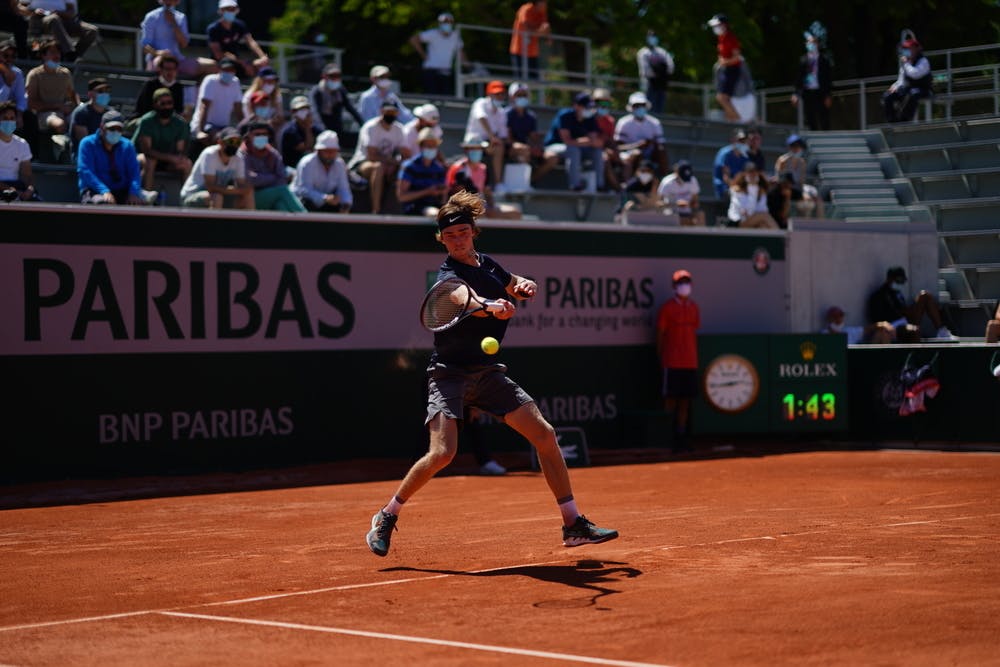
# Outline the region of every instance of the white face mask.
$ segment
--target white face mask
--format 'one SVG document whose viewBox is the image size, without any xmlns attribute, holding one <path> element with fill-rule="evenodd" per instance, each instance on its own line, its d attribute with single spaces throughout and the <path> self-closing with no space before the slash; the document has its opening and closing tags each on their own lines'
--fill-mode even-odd
<svg viewBox="0 0 1000 667">
<path fill-rule="evenodd" d="M 682 297 L 686 297 L 690 296 L 691 292 L 691 283 L 679 283 L 675 288 L 676 294 Z"/>
<path fill-rule="evenodd" d="M 274 92 L 275 88 L 275 84 L 262 84 L 261 90 L 265 93 L 269 95 Z"/>
<path fill-rule="evenodd" d="M 712 26 L 712 30 L 715 35 L 722 35 L 725 31 L 725 30 L 722 25 Z"/>
<path fill-rule="evenodd" d="M 379 89 L 386 90 L 391 87 L 391 80 L 387 79 L 379 79 L 376 81 L 376 85 Z"/>
<path fill-rule="evenodd" d="M 904 289 L 905 283 L 895 282 L 893 282 L 891 286 L 893 287 L 891 288 L 897 291 L 897 292 L 901 292 Z"/>
<path fill-rule="evenodd" d="M 653 178 L 653 174 L 648 172 L 638 172 L 637 175 L 638 180 L 644 185 L 649 183 Z"/>
<path fill-rule="evenodd" d="M 295 117 L 301 120 L 306 120 L 310 113 L 310 110 L 306 108 L 302 108 L 295 111 L 294 113 Z"/>
<path fill-rule="evenodd" d="M 830 331 L 839 333 L 843 331 L 844 325 L 841 321 L 841 323 L 830 323 L 829 326 Z"/>
</svg>

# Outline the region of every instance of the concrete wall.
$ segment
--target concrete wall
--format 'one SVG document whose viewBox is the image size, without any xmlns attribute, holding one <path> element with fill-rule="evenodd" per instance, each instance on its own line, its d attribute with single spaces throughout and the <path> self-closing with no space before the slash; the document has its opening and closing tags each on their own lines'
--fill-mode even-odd
<svg viewBox="0 0 1000 667">
<path fill-rule="evenodd" d="M 818 331 L 823 325 L 825 312 L 830 306 L 838 305 L 847 313 L 846 324 L 856 326 L 866 324 L 865 306 L 868 295 L 884 281 L 886 269 L 894 265 L 903 265 L 909 278 L 906 290 L 909 300 L 922 289 L 936 296 L 938 273 L 938 239 L 936 229 L 932 223 L 847 223 L 837 220 L 795 220 L 788 236 L 787 247 L 790 330 L 794 332 Z"/>
</svg>

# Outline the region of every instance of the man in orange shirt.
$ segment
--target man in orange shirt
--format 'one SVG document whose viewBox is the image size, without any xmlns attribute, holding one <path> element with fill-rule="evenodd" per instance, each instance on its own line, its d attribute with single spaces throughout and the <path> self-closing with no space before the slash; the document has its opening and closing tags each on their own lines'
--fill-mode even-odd
<svg viewBox="0 0 1000 667">
<path fill-rule="evenodd" d="M 547 34 L 551 32 L 547 14 L 547 4 L 545 0 L 532 0 L 520 6 L 516 13 L 509 50 L 513 69 L 516 75 L 514 79 L 539 79 L 538 61 L 539 51 L 538 34 Z"/>
<path fill-rule="evenodd" d="M 730 29 L 728 18 L 725 14 L 716 14 L 707 22 L 717 37 L 717 49 L 718 55 L 716 76 L 717 80 L 717 100 L 724 111 L 726 119 L 732 121 L 740 121 L 740 115 L 733 105 L 731 99 L 742 74 L 742 64 L 741 45 L 738 38 Z"/>
<path fill-rule="evenodd" d="M 675 296 L 661 306 L 657 318 L 656 339 L 657 351 L 663 370 L 663 391 L 665 411 L 673 415 L 674 427 L 673 452 L 691 451 L 686 442 L 691 403 L 698 390 L 697 373 L 698 366 L 696 333 L 700 326 L 700 311 L 698 305 L 690 298 L 692 278 L 689 271 L 681 269 L 674 272 L 673 281 Z"/>
</svg>

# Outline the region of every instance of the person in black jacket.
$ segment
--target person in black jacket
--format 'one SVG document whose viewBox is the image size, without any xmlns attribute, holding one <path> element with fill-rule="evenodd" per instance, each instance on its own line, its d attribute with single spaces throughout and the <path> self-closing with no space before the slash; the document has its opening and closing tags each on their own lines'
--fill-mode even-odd
<svg viewBox="0 0 1000 667">
<path fill-rule="evenodd" d="M 869 323 L 889 322 L 897 330 L 897 340 L 904 342 L 911 342 L 915 335 L 919 337 L 918 326 L 926 314 L 937 331 L 936 339 L 953 341 L 957 339 L 948 328 L 944 326 L 938 302 L 925 290 L 920 291 L 914 303 L 908 305 L 906 297 L 903 292 L 907 279 L 906 273 L 903 267 L 895 266 L 888 269 L 885 282 L 870 295 L 867 304 L 867 314 Z"/>
<path fill-rule="evenodd" d="M 801 57 L 798 76 L 795 85 L 795 92 L 791 98 L 792 104 L 797 106 L 801 101 L 807 126 L 813 131 L 830 129 L 830 108 L 832 104 L 831 89 L 832 84 L 831 63 L 829 57 L 821 51 L 820 39 L 811 32 L 805 32 L 806 53 Z"/>
<path fill-rule="evenodd" d="M 343 115 L 345 111 L 351 115 L 357 123 L 359 127 L 364 124 L 364 120 L 351 102 L 348 92 L 342 83 L 342 72 L 338 66 L 332 63 L 323 68 L 321 81 L 311 88 L 308 95 L 313 111 L 313 118 L 319 121 L 323 129 L 336 131 L 339 135 L 343 135 Z"/>
</svg>

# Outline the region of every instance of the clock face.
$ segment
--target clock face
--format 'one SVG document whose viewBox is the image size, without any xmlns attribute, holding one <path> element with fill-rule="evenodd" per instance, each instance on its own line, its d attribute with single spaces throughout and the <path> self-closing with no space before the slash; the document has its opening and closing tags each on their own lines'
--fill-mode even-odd
<svg viewBox="0 0 1000 667">
<path fill-rule="evenodd" d="M 704 374 L 704 389 L 706 397 L 711 405 L 722 412 L 735 413 L 745 410 L 755 403 L 761 386 L 758 374 L 752 363 L 741 355 L 727 354 L 715 358 L 709 363 Z"/>
</svg>

